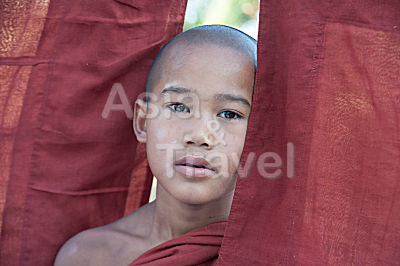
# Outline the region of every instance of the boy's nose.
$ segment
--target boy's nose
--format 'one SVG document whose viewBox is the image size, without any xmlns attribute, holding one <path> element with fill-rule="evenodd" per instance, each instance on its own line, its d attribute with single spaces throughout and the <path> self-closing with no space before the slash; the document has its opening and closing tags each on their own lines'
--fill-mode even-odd
<svg viewBox="0 0 400 266">
<path fill-rule="evenodd" d="M 214 147 L 214 143 L 213 142 L 210 138 L 210 133 L 209 135 L 208 129 L 206 125 L 202 126 L 195 126 L 188 132 L 184 135 L 183 144 L 186 146 L 191 146 L 189 145 L 198 146 L 204 148 L 208 150 L 212 149 Z"/>
</svg>

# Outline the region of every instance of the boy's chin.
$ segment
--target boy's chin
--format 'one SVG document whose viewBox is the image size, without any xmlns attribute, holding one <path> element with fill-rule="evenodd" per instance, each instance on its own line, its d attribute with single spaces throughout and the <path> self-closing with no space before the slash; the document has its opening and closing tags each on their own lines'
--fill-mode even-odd
<svg viewBox="0 0 400 266">
<path fill-rule="evenodd" d="M 189 193 L 187 191 L 180 193 L 173 193 L 176 195 L 173 195 L 177 200 L 183 203 L 191 205 L 203 205 L 216 201 L 221 198 L 222 198 L 222 195 L 216 195 L 208 193 L 197 192 L 193 192 Z"/>
<path fill-rule="evenodd" d="M 184 178 L 180 178 L 176 177 L 170 179 L 166 177 L 161 178 L 157 178 L 160 186 L 161 192 L 161 198 L 163 194 L 162 191 L 166 192 L 167 197 L 171 197 L 180 202 L 185 204 L 196 205 L 204 205 L 212 202 L 216 202 L 221 199 L 228 197 L 234 192 L 235 179 L 227 180 L 220 178 L 211 178 L 198 182 L 188 181 Z"/>
</svg>

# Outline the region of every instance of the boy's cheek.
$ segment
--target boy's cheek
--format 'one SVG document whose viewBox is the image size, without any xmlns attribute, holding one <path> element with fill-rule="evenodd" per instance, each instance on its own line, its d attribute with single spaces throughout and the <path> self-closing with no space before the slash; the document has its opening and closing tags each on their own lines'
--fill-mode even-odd
<svg viewBox="0 0 400 266">
<path fill-rule="evenodd" d="M 226 132 L 226 134 L 224 134 L 227 145 L 226 147 L 231 150 L 235 152 L 240 154 L 242 151 L 244 147 L 245 138 L 246 134 L 246 128 L 238 128 L 237 130 L 229 132 Z"/>
<path fill-rule="evenodd" d="M 161 119 L 163 118 L 159 118 L 154 120 L 149 124 L 148 133 L 149 137 L 154 141 L 152 142 L 167 144 L 165 143 L 170 143 L 173 141 L 171 140 L 176 140 L 179 136 L 178 132 L 180 131 L 181 125 L 179 125 L 176 121 Z"/>
<path fill-rule="evenodd" d="M 226 138 L 229 137 L 235 138 L 235 141 L 244 141 L 245 137 L 246 137 L 247 125 L 248 124 L 247 121 L 243 120 L 242 121 L 234 122 L 230 124 L 225 124 L 221 123 L 221 131 L 222 129 Z"/>
</svg>

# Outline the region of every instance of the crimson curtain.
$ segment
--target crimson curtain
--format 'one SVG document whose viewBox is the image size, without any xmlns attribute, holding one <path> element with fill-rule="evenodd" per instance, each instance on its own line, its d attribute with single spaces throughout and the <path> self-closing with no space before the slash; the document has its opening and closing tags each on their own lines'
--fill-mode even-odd
<svg viewBox="0 0 400 266">
<path fill-rule="evenodd" d="M 120 90 L 114 102 L 119 105 L 122 98 L 133 103 L 139 93 L 143 92 L 147 75 L 153 60 L 162 45 L 171 38 L 182 31 L 186 1 L 147 1 L 129 0 L 101 1 L 83 0 L 78 1 L 24 0 L 20 1 L 1 1 L 0 6 L 0 162 L 0 206 L 1 252 L 0 265 L 52 265 L 57 251 L 66 240 L 82 230 L 112 222 L 148 201 L 151 178 L 146 164 L 144 148 L 136 143 L 131 124 L 124 111 L 112 111 L 106 120 L 101 116 L 113 85 L 120 83 L 125 93 Z"/>
<path fill-rule="evenodd" d="M 264 178 L 254 163 L 249 177 L 238 181 L 230 216 L 220 252 L 219 265 L 398 265 L 400 261 L 400 98 L 400 2 L 393 0 L 378 1 L 374 0 L 296 0 L 274 1 L 261 1 L 260 22 L 258 45 L 258 70 L 245 149 L 242 159 L 243 164 L 250 152 L 255 152 L 258 159 L 263 152 L 276 152 L 282 159 L 282 174 L 280 178 Z M 287 145 L 290 141 L 295 146 L 295 177 L 287 178 Z"/>
</svg>

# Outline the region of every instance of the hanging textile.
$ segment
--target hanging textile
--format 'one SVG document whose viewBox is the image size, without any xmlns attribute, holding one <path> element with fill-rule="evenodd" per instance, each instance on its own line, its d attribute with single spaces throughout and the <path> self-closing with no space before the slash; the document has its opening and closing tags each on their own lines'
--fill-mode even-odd
<svg viewBox="0 0 400 266">
<path fill-rule="evenodd" d="M 0 265 L 52 265 L 57 251 L 68 238 L 83 230 L 109 223 L 144 204 L 148 199 L 151 179 L 147 166 L 144 147 L 138 145 L 132 130 L 129 109 L 114 110 L 126 103 L 132 104 L 139 93 L 144 91 L 146 77 L 155 56 L 163 44 L 182 30 L 186 1 L 138 1 L 134 0 L 94 1 L 85 0 L 77 1 L 1 1 L 0 6 L 0 210 Z M 105 106 L 108 100 L 113 104 L 108 110 Z"/>
<path fill-rule="evenodd" d="M 254 158 L 247 178 L 239 178 L 227 227 L 220 252 L 218 265 L 397 265 L 400 260 L 400 119 L 400 1 L 346 0 L 317 1 L 311 0 L 288 0 L 284 1 L 261 1 L 260 22 L 258 45 L 258 67 L 252 109 L 242 161 L 243 167 Z"/>
</svg>

